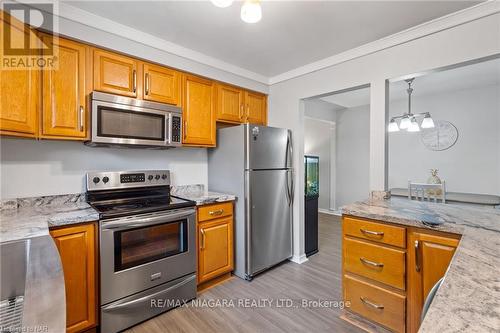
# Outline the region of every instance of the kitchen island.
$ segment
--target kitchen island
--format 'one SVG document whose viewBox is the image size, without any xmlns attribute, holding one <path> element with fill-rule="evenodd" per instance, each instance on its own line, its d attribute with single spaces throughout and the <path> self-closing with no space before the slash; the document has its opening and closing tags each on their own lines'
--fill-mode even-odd
<svg viewBox="0 0 500 333">
<path fill-rule="evenodd" d="M 500 328 L 500 282 L 499 278 L 500 266 L 500 210 L 453 205 L 414 201 L 398 198 L 393 198 L 388 200 L 369 200 L 348 205 L 342 208 L 343 215 L 369 219 L 407 227 L 413 227 L 462 235 L 461 239 L 445 275 L 444 280 L 435 297 L 420 327 L 419 332 L 455 332 L 459 331 L 476 332 L 498 332 Z"/>
</svg>

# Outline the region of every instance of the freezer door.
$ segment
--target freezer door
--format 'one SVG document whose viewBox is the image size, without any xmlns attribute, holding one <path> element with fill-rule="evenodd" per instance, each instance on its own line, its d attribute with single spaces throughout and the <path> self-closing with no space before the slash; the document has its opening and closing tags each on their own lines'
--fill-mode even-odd
<svg viewBox="0 0 500 333">
<path fill-rule="evenodd" d="M 292 151 L 291 132 L 286 129 L 262 126 L 246 125 L 246 129 L 246 160 L 245 167 L 247 170 L 258 169 L 281 169 L 291 167 L 291 155 Z"/>
<path fill-rule="evenodd" d="M 247 247 L 246 251 L 247 257 L 246 273 L 249 277 L 292 256 L 292 239 L 291 216 L 292 199 L 289 192 L 291 174 L 291 170 L 260 170 L 258 171 L 246 171 L 248 185 L 247 198 Z"/>
</svg>

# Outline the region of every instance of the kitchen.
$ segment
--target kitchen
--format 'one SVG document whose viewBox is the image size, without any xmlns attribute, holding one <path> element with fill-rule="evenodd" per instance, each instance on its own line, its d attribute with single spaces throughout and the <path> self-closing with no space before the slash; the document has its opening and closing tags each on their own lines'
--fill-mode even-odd
<svg viewBox="0 0 500 333">
<path fill-rule="evenodd" d="M 32 29 L 27 35 L 55 44 L 61 61 L 57 69 L 2 70 L 2 203 L 2 237 L 2 243 L 50 232 L 57 247 L 31 242 L 47 251 L 58 249 L 62 264 L 58 272 L 59 286 L 66 284 L 65 296 L 56 290 L 33 304 L 43 305 L 52 298 L 65 297 L 66 309 L 50 310 L 66 319 L 63 327 L 72 332 L 91 330 L 120 331 L 143 321 L 140 315 L 159 314 L 159 308 L 139 307 L 122 327 L 106 327 L 106 305 L 119 306 L 130 301 L 128 294 L 140 297 L 141 290 L 154 291 L 158 270 L 148 272 L 148 284 L 139 288 L 135 282 L 111 282 L 102 276 L 108 271 L 131 272 L 115 255 L 119 250 L 123 261 L 126 247 L 117 245 L 119 237 L 126 244 L 126 238 L 118 229 L 106 244 L 103 228 L 106 222 L 123 217 L 123 212 L 106 216 L 105 206 L 119 211 L 119 203 L 147 203 L 141 208 L 124 207 L 132 216 L 152 210 L 197 212 L 195 218 L 175 217 L 181 222 L 171 228 L 167 252 L 169 256 L 155 262 L 172 262 L 190 252 L 192 244 L 197 255 L 181 262 L 192 262 L 176 276 L 161 271 L 162 291 L 179 277 L 185 278 L 181 287 L 199 299 L 314 299 L 323 293 L 333 300 L 343 301 L 341 273 L 328 284 L 329 267 L 324 272 L 321 253 L 331 248 L 340 265 L 341 238 L 328 239 L 332 233 L 342 234 L 337 225 L 320 225 L 320 252 L 307 259 L 304 252 L 303 209 L 304 183 L 303 154 L 302 99 L 370 83 L 370 191 L 387 191 L 385 157 L 386 127 L 386 79 L 500 54 L 494 33 L 472 38 L 482 31 L 498 32 L 498 4 L 494 2 L 472 7 L 452 17 L 469 23 L 453 25 L 449 16 L 428 25 L 436 32 L 417 41 L 407 40 L 404 47 L 394 44 L 370 55 L 355 57 L 341 65 L 331 65 L 310 74 L 304 67 L 298 79 L 290 73 L 267 80 L 238 68 L 233 70 L 210 57 L 198 58 L 180 47 L 174 50 L 161 39 L 143 32 L 136 26 L 113 22 L 113 4 L 59 4 L 58 27 L 61 37 L 52 39 L 49 28 Z M 266 306 L 261 312 L 220 306 L 213 315 L 209 309 L 180 307 L 131 328 L 148 331 L 167 331 L 166 322 L 183 331 L 203 329 L 238 330 L 280 329 L 274 320 L 295 314 L 305 323 L 315 327 L 357 331 L 360 327 L 340 318 L 342 309 L 291 309 Z M 254 277 L 252 270 L 245 270 L 245 221 L 252 218 L 244 215 L 255 205 L 266 209 L 255 209 L 254 216 L 275 216 L 285 228 L 275 235 L 283 236 L 283 244 L 274 243 L 266 230 L 254 239 L 263 255 L 274 253 L 275 245 L 285 251 L 270 262 L 289 261 Z M 406 237 L 405 228 L 426 228 L 416 222 L 420 208 L 383 202 L 375 208 L 359 205 L 347 206 L 345 214 L 399 225 L 395 237 Z M 482 331 L 494 330 L 498 323 L 498 312 L 489 320 L 475 312 L 469 320 L 450 314 L 436 321 L 437 313 L 446 299 L 440 296 L 460 281 L 452 282 L 458 268 L 452 264 L 421 330 L 430 331 L 439 324 L 477 322 Z M 457 254 L 468 254 L 481 244 L 471 242 L 478 236 L 498 244 L 497 212 L 473 212 L 481 218 L 486 233 L 462 237 Z M 450 212 L 454 207 L 447 204 L 431 213 L 457 225 L 477 223 L 465 213 Z M 485 274 L 477 301 L 494 305 L 491 275 Z M 252 169 L 263 170 L 255 180 L 256 199 L 251 206 L 245 199 Z M 132 111 L 136 108 L 169 115 L 133 119 L 118 110 Z M 152 12 L 164 5 L 173 6 L 189 18 L 188 5 L 157 3 L 139 9 Z M 220 16 L 227 13 L 208 2 L 200 5 L 200 11 Z M 25 323 L 41 325 L 52 316 L 23 316 Z M 258 148 L 260 140 L 279 144 L 274 154 Z M 183 145 L 172 149 L 143 149 L 148 140 L 167 146 Z M 13 205 L 16 229 L 8 226 L 5 208 Z M 392 250 L 406 253 L 410 261 L 409 247 L 400 242 L 387 245 Z M 433 55 L 426 60 L 407 56 L 433 48 Z M 411 325 L 403 329 L 390 321 L 381 325 L 395 331 L 414 331 Z M 129 293 L 112 296 L 114 283 L 125 285 Z M 255 143 L 255 156 L 243 154 L 245 145 Z M 134 148 L 100 147 L 108 144 L 139 145 Z M 207 324 L 190 320 L 193 315 L 206 316 Z M 138 262 L 149 252 L 144 248 L 135 253 Z M 294 321 L 284 328 L 301 330 L 302 324 Z M 277 4 L 262 2 L 264 21 L 267 9 Z M 124 18 L 138 8 L 132 4 L 122 14 Z M 383 287 L 401 298 L 412 296 Z M 25 289 L 25 314 L 31 293 Z M 11 82 L 19 82 L 23 89 L 8 88 Z M 239 16 L 240 4 L 228 7 Z M 401 326 L 400 311 L 391 316 Z M 266 125 L 289 130 L 268 131 Z M 267 176 L 267 169 L 276 169 L 276 176 Z M 439 230 L 454 233 L 452 225 Z M 410 218 L 400 211 L 414 210 Z M 102 248 L 114 242 L 112 252 Z M 456 255 L 453 260 L 461 262 L 467 258 Z M 268 155 L 264 166 L 258 159 Z M 448 49 L 435 46 L 445 42 Z M 439 24 L 448 25 L 441 33 Z M 359 242 L 362 237 L 348 234 Z M 281 198 L 278 204 L 268 198 Z M 296 284 L 282 282 L 291 278 Z M 64 331 L 57 325 L 52 331 Z M 115 258 L 104 258 L 111 252 Z M 466 46 L 474 40 L 474 48 Z M 268 265 L 257 267 L 256 273 Z M 273 157 L 282 162 L 273 164 Z M 464 300 L 451 298 L 461 304 Z M 71 298 L 85 301 L 71 302 Z M 315 316 L 322 318 L 315 324 Z"/>
</svg>

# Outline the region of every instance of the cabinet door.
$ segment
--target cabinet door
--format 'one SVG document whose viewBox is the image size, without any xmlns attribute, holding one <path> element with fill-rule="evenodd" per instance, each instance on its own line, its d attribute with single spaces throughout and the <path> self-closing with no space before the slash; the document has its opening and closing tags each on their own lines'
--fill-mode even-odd
<svg viewBox="0 0 500 333">
<path fill-rule="evenodd" d="M 66 312 L 67 320 L 66 324 L 68 333 L 77 332 L 93 327 L 97 324 L 96 317 L 97 310 L 96 289 L 96 250 L 95 223 L 68 227 L 49 231 L 54 240 L 60 255 L 64 273 L 66 297 Z"/>
<path fill-rule="evenodd" d="M 407 324 L 409 332 L 417 332 L 420 325 L 420 319 L 423 305 L 428 294 L 431 289 L 445 273 L 448 267 L 459 242 L 458 236 L 443 234 L 431 234 L 424 232 L 410 232 L 408 239 L 408 312 Z"/>
<path fill-rule="evenodd" d="M 262 94 L 246 91 L 245 94 L 246 116 L 246 122 L 251 124 L 266 125 L 267 123 L 267 96 Z"/>
<path fill-rule="evenodd" d="M 87 136 L 87 127 L 86 78 L 86 64 L 88 48 L 82 44 L 64 39 L 46 35 L 42 35 L 42 39 L 45 45 L 51 44 L 58 49 L 57 65 L 52 69 L 42 71 L 42 90 L 43 96 L 42 119 L 42 127 L 41 136 L 49 138 L 62 138 L 77 139 L 84 140 Z"/>
<path fill-rule="evenodd" d="M 180 105 L 180 73 L 174 70 L 167 68 L 151 64 L 145 64 L 143 65 L 144 79 L 144 90 L 143 99 L 158 102 L 166 103 L 176 105 Z"/>
<path fill-rule="evenodd" d="M 141 77 L 138 72 L 139 65 L 137 60 L 111 52 L 95 49 L 94 52 L 94 90 L 132 97 L 142 96 L 138 92 L 141 86 L 139 81 Z"/>
<path fill-rule="evenodd" d="M 198 240 L 199 244 L 198 261 L 198 283 L 206 281 L 233 270 L 233 216 L 208 222 L 204 222 L 198 225 Z"/>
<path fill-rule="evenodd" d="M 243 103 L 244 93 L 241 89 L 221 84 L 217 84 L 217 121 L 223 121 L 240 123 L 244 121 L 244 105 Z"/>
<path fill-rule="evenodd" d="M 37 133 L 39 97 L 40 70 L 35 68 L 19 69 L 14 70 L 1 68 L 0 71 L 0 134 L 27 137 L 35 137 Z M 11 31 L 11 45 L 23 45 L 25 36 L 28 35 L 32 41 L 37 40 L 33 31 L 25 27 L 23 23 L 11 17 L 10 25 Z M 3 30 L 7 28 L 7 14 L 0 11 L 0 18 L 2 29 L 0 44 L 0 53 L 3 54 L 4 38 Z"/>
<path fill-rule="evenodd" d="M 212 81 L 189 75 L 185 75 L 183 82 L 184 97 L 183 104 L 184 134 L 183 143 L 193 145 L 214 146 L 216 142 L 216 132 L 214 107 L 215 101 L 215 89 Z"/>
</svg>

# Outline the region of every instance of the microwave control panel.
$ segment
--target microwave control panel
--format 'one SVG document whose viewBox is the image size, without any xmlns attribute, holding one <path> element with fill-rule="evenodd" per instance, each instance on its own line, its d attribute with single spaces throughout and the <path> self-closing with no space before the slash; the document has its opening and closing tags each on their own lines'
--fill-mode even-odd
<svg viewBox="0 0 500 333">
<path fill-rule="evenodd" d="M 171 139 L 172 143 L 181 143 L 182 128 L 182 124 L 181 117 L 176 115 L 172 115 L 171 134 Z"/>
</svg>

